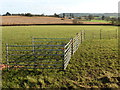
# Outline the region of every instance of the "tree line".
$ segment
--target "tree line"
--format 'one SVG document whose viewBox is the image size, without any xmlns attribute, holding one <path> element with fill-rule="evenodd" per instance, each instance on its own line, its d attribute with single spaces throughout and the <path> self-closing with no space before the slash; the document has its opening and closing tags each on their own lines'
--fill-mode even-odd
<svg viewBox="0 0 120 90">
<path fill-rule="evenodd" d="M 59 17 L 59 15 L 55 13 L 53 14 L 55 15 L 45 15 L 44 13 L 40 14 L 36 14 L 26 13 L 12 14 L 8 12 L 7 13 L 2 15 L 3 16 L 30 16 L 28 17 L 37 16 L 44 16 L 55 17 Z"/>
<path fill-rule="evenodd" d="M 83 19 L 84 17 L 84 20 L 89 20 L 89 21 L 93 20 L 97 17 L 101 19 L 100 20 L 112 21 L 110 22 L 115 25 L 120 25 L 120 17 L 116 18 L 118 17 L 112 17 L 112 18 L 109 16 L 104 16 L 104 15 L 100 17 L 101 16 L 95 16 L 91 15 L 91 14 L 87 16 L 83 16 L 77 17 L 73 14 L 75 13 L 70 13 L 70 15 L 69 16 L 64 13 L 63 13 L 62 17 L 60 16 L 59 15 L 59 14 L 54 13 L 54 15 L 45 15 L 44 13 L 42 14 L 36 14 L 26 13 L 12 14 L 8 12 L 6 14 L 0 15 L 3 16 L 26 16 L 30 17 L 37 16 L 41 16 L 54 17 L 63 18 L 63 20 L 66 18 L 71 19 L 75 19 L 73 20 L 74 24 L 79 24 L 79 21 Z"/>
</svg>

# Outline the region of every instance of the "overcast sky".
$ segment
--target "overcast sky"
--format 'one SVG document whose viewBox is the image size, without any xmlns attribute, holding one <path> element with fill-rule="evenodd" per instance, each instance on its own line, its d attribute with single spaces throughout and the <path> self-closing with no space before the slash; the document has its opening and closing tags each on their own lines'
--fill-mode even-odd
<svg viewBox="0 0 120 90">
<path fill-rule="evenodd" d="M 0 4 L 1 9 L 0 7 L 0 13 L 3 14 L 7 12 L 14 13 L 27 13 L 40 14 L 44 13 L 45 14 L 51 14 L 58 13 L 56 14 L 63 13 L 112 13 L 116 12 L 117 14 L 118 10 L 118 1 L 120 0 L 0 0 L 1 6 Z"/>
</svg>

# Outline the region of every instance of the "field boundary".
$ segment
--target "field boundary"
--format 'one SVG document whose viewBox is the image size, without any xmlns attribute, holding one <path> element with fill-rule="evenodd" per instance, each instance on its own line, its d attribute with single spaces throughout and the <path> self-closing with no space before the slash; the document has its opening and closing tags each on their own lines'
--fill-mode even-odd
<svg viewBox="0 0 120 90">
<path fill-rule="evenodd" d="M 38 25 L 36 26 L 47 25 L 90 25 L 91 26 L 96 25 L 109 26 L 120 26 L 120 25 L 108 24 L 72 24 L 63 23 L 59 24 L 16 24 L 4 25 L 0 25 L 0 26 L 4 26 L 2 27 L 7 26 L 33 26 L 36 25 L 34 26 Z"/>
</svg>

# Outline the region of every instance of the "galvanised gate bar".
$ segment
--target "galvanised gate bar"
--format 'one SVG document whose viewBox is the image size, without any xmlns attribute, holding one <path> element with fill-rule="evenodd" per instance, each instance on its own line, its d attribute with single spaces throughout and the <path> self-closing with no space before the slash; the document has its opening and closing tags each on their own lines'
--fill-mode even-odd
<svg viewBox="0 0 120 90">
<path fill-rule="evenodd" d="M 34 69 L 61 69 L 65 70 L 66 69 L 69 62 L 71 58 L 71 57 L 75 52 L 78 48 L 80 43 L 82 43 L 84 35 L 84 34 L 83 30 L 82 32 L 75 34 L 77 35 L 73 38 L 32 38 L 32 45 L 6 45 L 6 63 L 8 67 L 8 69 L 13 68 L 17 68 Z"/>
</svg>

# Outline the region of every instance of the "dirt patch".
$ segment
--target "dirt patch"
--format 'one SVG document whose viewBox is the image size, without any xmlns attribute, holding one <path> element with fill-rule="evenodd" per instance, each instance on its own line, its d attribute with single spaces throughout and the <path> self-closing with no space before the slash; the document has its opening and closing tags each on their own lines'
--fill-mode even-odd
<svg viewBox="0 0 120 90">
<path fill-rule="evenodd" d="M 8 67 L 8 66 L 3 64 L 1 65 L 0 66 L 0 70 L 4 70 L 3 69 Z"/>
</svg>

